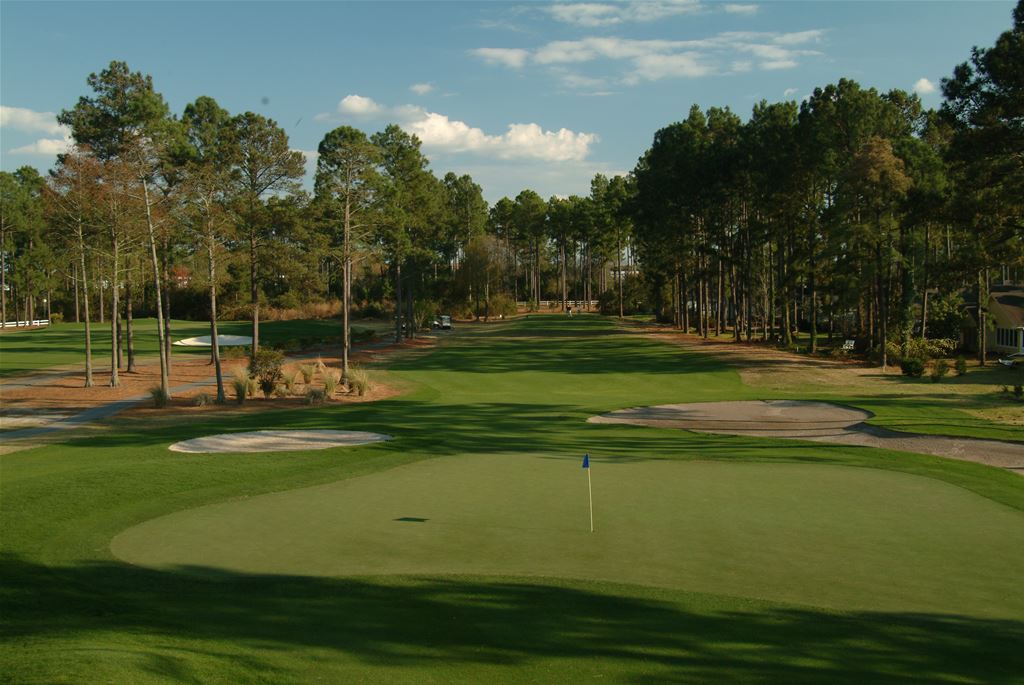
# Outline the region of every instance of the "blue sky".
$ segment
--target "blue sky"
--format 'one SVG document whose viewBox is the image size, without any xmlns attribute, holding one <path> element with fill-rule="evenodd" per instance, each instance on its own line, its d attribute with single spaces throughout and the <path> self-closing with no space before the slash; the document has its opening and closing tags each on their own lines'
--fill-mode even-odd
<svg viewBox="0 0 1024 685">
<path fill-rule="evenodd" d="M 313 152 L 324 133 L 343 122 L 373 132 L 393 121 L 420 136 L 435 172 L 471 173 L 491 202 L 529 187 L 544 195 L 587 194 L 593 173 L 617 174 L 631 170 L 658 128 L 685 117 L 690 105 L 728 106 L 746 120 L 755 101 L 800 100 L 816 87 L 847 77 L 879 89 L 917 89 L 927 107 L 940 105 L 939 82 L 977 46 L 988 46 L 1011 25 L 1012 2 L 713 2 L 690 0 L 617 3 L 339 2 L 114 2 L 5 2 L 0 5 L 0 149 L 4 171 L 28 164 L 46 171 L 66 142 L 51 116 L 87 93 L 86 76 L 117 59 L 151 75 L 175 113 L 202 94 L 212 96 L 233 113 L 251 110 L 274 118 L 289 132 L 293 148 Z"/>
</svg>

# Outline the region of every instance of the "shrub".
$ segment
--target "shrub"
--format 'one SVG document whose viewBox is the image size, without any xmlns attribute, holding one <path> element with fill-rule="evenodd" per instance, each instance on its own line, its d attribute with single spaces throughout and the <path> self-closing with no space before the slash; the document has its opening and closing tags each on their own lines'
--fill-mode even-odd
<svg viewBox="0 0 1024 685">
<path fill-rule="evenodd" d="M 324 391 L 327 398 L 331 397 L 335 394 L 339 380 L 339 378 L 337 374 L 333 372 L 328 372 L 323 375 L 324 381 Z"/>
<path fill-rule="evenodd" d="M 221 357 L 226 360 L 242 359 L 248 357 L 250 353 L 250 346 L 230 346 L 221 348 Z"/>
<path fill-rule="evenodd" d="M 256 380 L 265 397 L 270 397 L 282 375 L 282 367 L 284 360 L 284 356 L 279 350 L 267 349 L 260 349 L 251 359 L 249 365 L 249 375 Z"/>
<path fill-rule="evenodd" d="M 162 408 L 166 407 L 170 399 L 167 393 L 166 394 L 161 386 L 152 386 L 149 391 L 150 396 L 156 408 Z"/>
<path fill-rule="evenodd" d="M 944 359 L 940 358 L 933 363 L 932 369 L 930 377 L 933 382 L 939 382 L 948 374 L 949 368 L 948 362 Z"/>
<path fill-rule="evenodd" d="M 54 324 L 59 324 L 63 322 L 63 314 L 60 312 L 52 312 L 49 319 L 51 325 Z"/>
<path fill-rule="evenodd" d="M 380 319 L 386 317 L 387 313 L 382 303 L 376 302 L 368 302 L 361 307 L 355 310 L 354 314 L 360 318 Z"/>
<path fill-rule="evenodd" d="M 1016 399 L 1021 399 L 1024 394 L 1024 386 L 1018 384 L 1013 387 L 1013 394 Z"/>
<path fill-rule="evenodd" d="M 967 370 L 967 363 L 965 358 L 963 355 L 959 355 L 956 359 L 955 364 L 955 368 L 957 376 L 962 376 L 966 374 Z"/>
<path fill-rule="evenodd" d="M 206 406 L 212 402 L 212 398 L 207 392 L 202 392 L 193 397 L 192 404 L 197 407 L 202 407 Z"/>
<path fill-rule="evenodd" d="M 299 365 L 299 371 L 303 377 L 303 381 L 305 385 L 309 385 L 312 381 L 313 377 L 315 373 L 315 367 L 310 364 Z"/>
<path fill-rule="evenodd" d="M 924 361 L 917 358 L 909 358 L 901 360 L 900 365 L 903 374 L 909 377 L 918 378 L 923 375 L 925 367 Z"/>
<path fill-rule="evenodd" d="M 278 398 L 287 397 L 291 396 L 291 392 L 284 384 L 278 384 L 273 391 L 273 396 Z"/>
<path fill-rule="evenodd" d="M 364 396 L 371 388 L 371 384 L 367 373 L 362 369 L 354 367 L 350 367 L 348 377 L 348 382 L 349 392 L 353 392 L 360 396 Z"/>
<path fill-rule="evenodd" d="M 250 380 L 243 368 L 239 367 L 235 369 L 232 379 L 232 386 L 235 393 L 235 397 L 237 404 L 243 404 L 249 392 Z"/>
<path fill-rule="evenodd" d="M 491 296 L 488 302 L 489 306 L 489 315 L 492 317 L 498 317 L 502 316 L 506 317 L 513 316 L 517 313 L 517 308 L 516 303 L 508 294 L 500 293 Z"/>
<path fill-rule="evenodd" d="M 306 403 L 310 405 L 318 405 L 323 403 L 326 398 L 325 392 L 320 389 L 311 388 L 306 392 L 305 399 Z"/>
</svg>

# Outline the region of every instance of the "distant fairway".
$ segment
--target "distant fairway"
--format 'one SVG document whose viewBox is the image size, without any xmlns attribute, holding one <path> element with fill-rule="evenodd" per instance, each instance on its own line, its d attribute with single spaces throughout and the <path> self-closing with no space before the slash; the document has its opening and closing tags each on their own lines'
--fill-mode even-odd
<svg viewBox="0 0 1024 685">
<path fill-rule="evenodd" d="M 635 583 L 849 610 L 936 612 L 1010 618 L 1024 616 L 1024 596 L 1012 568 L 1024 568 L 1024 515 L 952 486 L 917 476 L 839 466 L 642 460 L 594 464 L 597 529 L 588 531 L 585 476 L 576 460 L 514 454 L 491 454 L 440 458 L 350 480 L 192 509 L 141 524 L 116 537 L 111 546 L 116 556 L 133 563 L 170 569 L 185 566 L 268 574 L 338 576 L 390 574 L 425 575 L 458 574 L 539 576 Z"/>
<path fill-rule="evenodd" d="M 984 465 L 879 449 L 628 425 L 587 423 L 589 417 L 629 407 L 728 400 L 813 399 L 867 409 L 886 427 L 941 432 L 952 426 L 979 433 L 1011 429 L 965 414 L 956 396 L 904 398 L 821 384 L 769 392 L 745 385 L 736 370 L 710 355 L 639 338 L 602 317 L 549 315 L 482 326 L 461 326 L 432 350 L 390 359 L 388 378 L 410 392 L 378 402 L 264 412 L 206 413 L 114 421 L 107 429 L 61 437 L 62 443 L 0 456 L 0 683 L 148 683 L 468 682 L 749 683 L 986 683 L 1021 685 L 1024 638 L 1024 477 Z M 295 452 L 188 454 L 167 449 L 179 441 L 231 432 L 328 429 L 375 432 L 394 438 L 377 444 Z M 593 456 L 596 533 L 588 533 L 583 453 Z"/>
</svg>

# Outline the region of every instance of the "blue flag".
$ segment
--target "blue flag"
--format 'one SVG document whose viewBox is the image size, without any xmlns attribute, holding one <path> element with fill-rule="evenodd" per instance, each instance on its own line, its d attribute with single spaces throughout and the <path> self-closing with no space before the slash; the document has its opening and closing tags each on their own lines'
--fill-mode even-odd
<svg viewBox="0 0 1024 685">
<path fill-rule="evenodd" d="M 582 465 L 582 468 L 587 469 L 589 468 L 589 454 L 585 454 Z"/>
</svg>

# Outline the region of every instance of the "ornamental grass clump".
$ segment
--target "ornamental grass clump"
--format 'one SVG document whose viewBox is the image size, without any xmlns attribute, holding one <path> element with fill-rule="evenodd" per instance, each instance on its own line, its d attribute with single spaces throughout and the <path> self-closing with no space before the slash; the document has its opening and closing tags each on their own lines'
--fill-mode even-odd
<svg viewBox="0 0 1024 685">
<path fill-rule="evenodd" d="M 335 372 L 328 372 L 324 374 L 324 391 L 327 398 L 331 397 L 335 394 L 338 384 L 339 378 Z"/>
<path fill-rule="evenodd" d="M 325 392 L 323 390 L 315 388 L 311 388 L 306 392 L 305 399 L 306 403 L 310 405 L 318 405 L 323 404 L 326 398 Z"/>
<path fill-rule="evenodd" d="M 367 373 L 362 369 L 354 367 L 350 367 L 348 375 L 348 382 L 349 392 L 357 394 L 359 396 L 364 396 L 371 388 L 371 384 Z"/>
<path fill-rule="evenodd" d="M 311 383 L 316 370 L 314 365 L 308 364 L 304 364 L 299 366 L 299 371 L 301 374 L 303 379 L 303 383 L 308 386 Z"/>
<path fill-rule="evenodd" d="M 288 394 L 293 394 L 298 372 L 293 367 L 292 369 L 282 370 L 281 380 L 284 387 Z"/>
<path fill-rule="evenodd" d="M 933 363 L 930 377 L 933 382 L 939 382 L 949 373 L 949 363 L 944 359 L 939 358 Z"/>
<path fill-rule="evenodd" d="M 149 391 L 150 396 L 153 401 L 156 408 L 162 408 L 166 407 L 170 399 L 167 393 L 166 394 L 161 386 L 152 386 Z"/>
<path fill-rule="evenodd" d="M 249 393 L 250 385 L 250 380 L 247 374 L 243 368 L 239 367 L 235 369 L 232 379 L 232 387 L 234 391 L 236 403 L 240 405 L 244 403 Z"/>
</svg>

